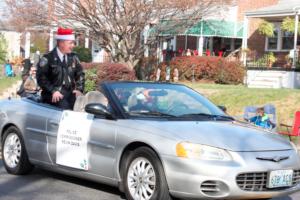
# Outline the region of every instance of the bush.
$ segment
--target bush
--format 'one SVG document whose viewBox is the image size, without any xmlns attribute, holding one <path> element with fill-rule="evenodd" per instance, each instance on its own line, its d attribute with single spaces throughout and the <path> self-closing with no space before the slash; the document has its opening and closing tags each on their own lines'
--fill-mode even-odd
<svg viewBox="0 0 300 200">
<path fill-rule="evenodd" d="M 85 91 L 87 92 L 96 90 L 97 84 L 96 85 L 97 77 L 97 69 L 95 68 L 90 69 L 86 70 L 85 75 Z"/>
<path fill-rule="evenodd" d="M 97 83 L 101 83 L 99 82 L 114 80 L 114 81 L 131 80 L 136 80 L 135 71 L 122 64 L 114 63 L 102 63 L 97 66 Z"/>
<path fill-rule="evenodd" d="M 259 24 L 258 31 L 261 35 L 264 35 L 268 37 L 273 37 L 274 35 L 274 24 L 270 22 L 264 20 Z"/>
<path fill-rule="evenodd" d="M 169 64 L 171 68 L 171 78 L 173 77 L 173 73 L 175 68 L 177 68 L 179 72 L 179 80 L 193 80 L 193 78 L 196 80 L 208 80 L 213 81 L 217 83 L 230 84 L 238 84 L 243 82 L 245 71 L 243 66 L 240 62 L 236 61 L 228 61 L 224 58 L 222 58 L 211 56 L 206 57 L 194 56 L 188 57 L 178 57 L 171 61 Z M 167 63 L 161 63 L 159 67 L 161 68 L 161 80 L 165 80 L 165 74 Z M 194 75 L 192 74 L 194 70 Z"/>
<path fill-rule="evenodd" d="M 83 62 L 91 62 L 92 60 L 91 50 L 89 48 L 85 48 L 80 46 L 77 46 L 72 50 L 77 53 L 79 60 Z"/>
<path fill-rule="evenodd" d="M 7 41 L 2 33 L 0 33 L 0 64 L 6 63 L 5 62 L 7 54 L 8 45 L 8 41 Z"/>
<path fill-rule="evenodd" d="M 97 66 L 101 65 L 98 63 L 93 63 L 81 62 L 81 64 L 84 70 L 92 69 L 97 68 Z"/>
<path fill-rule="evenodd" d="M 82 67 L 84 68 L 85 72 L 85 80 L 86 78 L 85 85 L 85 92 L 92 91 L 96 89 L 98 84 L 104 81 L 111 81 L 132 80 L 136 80 L 135 71 L 130 69 L 124 65 L 115 63 L 82 63 Z"/>
</svg>

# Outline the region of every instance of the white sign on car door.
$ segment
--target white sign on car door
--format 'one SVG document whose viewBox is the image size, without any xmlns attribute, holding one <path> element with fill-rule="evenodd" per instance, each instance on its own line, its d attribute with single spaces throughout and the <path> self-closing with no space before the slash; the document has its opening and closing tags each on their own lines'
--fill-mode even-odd
<svg viewBox="0 0 300 200">
<path fill-rule="evenodd" d="M 81 112 L 68 111 L 64 111 L 60 120 L 58 132 L 57 136 L 56 157 L 56 162 L 57 164 L 74 168 L 85 170 L 89 169 L 87 144 L 89 139 L 89 134 L 91 126 L 93 119 L 93 115 L 87 113 Z"/>
</svg>

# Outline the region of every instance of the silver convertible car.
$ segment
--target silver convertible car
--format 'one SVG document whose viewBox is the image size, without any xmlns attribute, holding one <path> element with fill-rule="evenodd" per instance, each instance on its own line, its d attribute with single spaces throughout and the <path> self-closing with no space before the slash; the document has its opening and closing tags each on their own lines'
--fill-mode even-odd
<svg viewBox="0 0 300 200">
<path fill-rule="evenodd" d="M 300 162 L 297 150 L 293 144 L 278 134 L 236 120 L 224 113 L 220 107 L 216 106 L 197 92 L 181 84 L 133 82 L 106 82 L 101 84 L 98 91 L 90 92 L 76 100 L 74 110 L 61 110 L 55 107 L 25 98 L 19 99 L 3 100 L 0 104 L 0 127 L 1 145 L 4 165 L 8 173 L 20 175 L 28 173 L 36 166 L 61 173 L 115 186 L 125 193 L 127 200 L 169 200 L 174 197 L 188 199 L 266 199 L 295 192 L 300 189 Z"/>
</svg>

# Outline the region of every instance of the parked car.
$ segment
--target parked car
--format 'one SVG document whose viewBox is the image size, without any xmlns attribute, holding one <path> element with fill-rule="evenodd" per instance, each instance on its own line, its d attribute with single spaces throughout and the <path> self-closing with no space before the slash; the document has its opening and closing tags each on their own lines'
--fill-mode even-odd
<svg viewBox="0 0 300 200">
<path fill-rule="evenodd" d="M 0 101 L 0 127 L 3 162 L 8 173 L 19 175 L 29 173 L 35 165 L 53 171 L 119 187 L 126 195 L 129 200 L 169 200 L 173 197 L 181 198 L 206 199 L 247 199 L 270 198 L 295 192 L 300 189 L 300 162 L 297 150 L 293 144 L 278 134 L 261 129 L 247 123 L 237 121 L 223 112 L 220 108 L 195 91 L 181 84 L 132 82 L 105 82 L 99 88 L 99 92 L 93 91 L 77 99 L 73 111 L 65 111 L 49 105 L 31 100 L 27 98 L 4 100 Z"/>
</svg>

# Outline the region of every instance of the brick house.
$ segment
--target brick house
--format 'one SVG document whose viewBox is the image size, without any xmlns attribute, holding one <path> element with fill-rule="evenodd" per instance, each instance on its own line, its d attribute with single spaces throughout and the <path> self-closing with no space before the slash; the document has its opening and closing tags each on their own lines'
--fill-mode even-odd
<svg viewBox="0 0 300 200">
<path fill-rule="evenodd" d="M 294 0 L 277 0 L 276 4 L 272 6 L 267 6 L 257 10 L 245 12 L 245 18 L 248 22 L 248 41 L 247 48 L 254 50 L 257 52 L 258 57 L 260 57 L 267 52 L 273 52 L 276 56 L 278 61 L 274 66 L 283 67 L 285 63 L 285 56 L 290 53 L 288 52 L 294 49 L 294 34 L 282 30 L 281 23 L 285 17 L 295 18 L 297 12 L 294 8 L 300 7 L 300 1 Z M 257 29 L 258 25 L 262 20 L 269 21 L 275 25 L 274 33 L 274 37 L 266 37 L 258 33 Z M 300 43 L 300 39 L 296 39 L 298 40 L 297 45 Z"/>
<path fill-rule="evenodd" d="M 1 22 L 0 23 L 0 34 L 2 34 L 5 40 L 7 46 L 7 50 L 6 58 L 4 59 L 8 59 L 11 60 L 21 55 L 21 33 L 18 32 L 13 29 L 13 27 L 9 27 L 8 25 Z"/>
<path fill-rule="evenodd" d="M 244 49 L 250 49 L 247 52 L 247 57 L 244 57 L 244 61 L 247 66 L 247 82 L 248 86 L 253 87 L 289 88 L 300 88 L 300 78 L 298 58 L 298 51 L 300 43 L 299 32 L 297 35 L 291 32 L 284 31 L 281 26 L 282 22 L 287 16 L 294 20 L 295 28 L 295 32 L 297 33 L 298 29 L 296 28 L 299 22 L 300 2 L 299 0 L 270 0 L 271 5 L 266 5 L 262 8 L 250 10 L 245 12 L 244 23 L 245 33 L 244 31 L 243 46 Z M 258 27 L 262 20 L 264 20 L 274 24 L 274 36 L 270 37 L 263 36 L 258 33 Z M 276 62 L 269 68 L 260 63 L 259 59 L 270 53 L 276 56 Z"/>
</svg>

